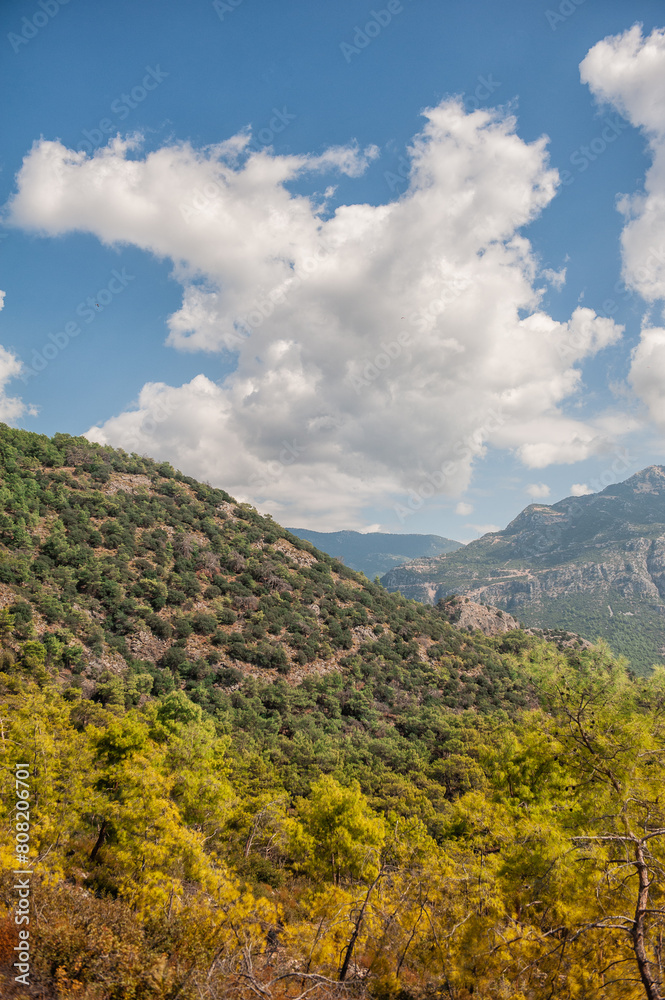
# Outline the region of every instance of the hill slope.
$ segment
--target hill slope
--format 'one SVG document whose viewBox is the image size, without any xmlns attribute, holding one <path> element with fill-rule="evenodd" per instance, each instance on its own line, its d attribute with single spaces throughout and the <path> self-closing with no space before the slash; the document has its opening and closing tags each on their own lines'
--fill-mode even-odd
<svg viewBox="0 0 665 1000">
<path fill-rule="evenodd" d="M 63 435 L 47 438 L 0 426 L 0 760 L 7 791 L 0 799 L 0 991 L 3 997 L 75 997 L 79 1000 L 184 1000 L 423 999 L 446 994 L 458 1000 L 495 1000 L 500 996 L 639 999 L 624 983 L 650 967 L 614 915 L 653 905 L 637 938 L 662 967 L 665 893 L 662 677 L 631 679 L 603 648 L 564 650 L 515 628 L 515 621 L 465 600 L 432 609 L 389 593 L 230 497 L 160 464 Z M 616 817 L 637 834 L 635 870 L 616 874 Z M 638 878 L 639 850 L 649 858 L 649 901 Z M 16 984 L 16 958 L 30 970 L 29 988 Z M 20 940 L 16 914 L 30 918 Z"/>
<path fill-rule="evenodd" d="M 4 427 L 0 429 L 0 604 L 15 617 L 19 638 L 40 641 L 48 663 L 76 681 L 84 695 L 104 700 L 136 698 L 180 688 L 211 712 L 224 701 L 224 693 L 249 676 L 266 683 L 287 675 L 291 684 L 348 665 L 358 653 L 373 661 L 385 654 L 405 666 L 410 688 L 430 671 L 444 653 L 468 659 L 469 676 L 461 683 L 467 694 L 460 696 L 458 679 L 441 680 L 448 697 L 469 705 L 498 703 L 518 685 L 503 661 L 468 636 L 462 641 L 443 616 L 393 595 L 226 494 L 181 475 L 168 466 L 62 435 L 49 438 Z M 495 679 L 480 683 L 475 669 L 483 648 L 487 672 L 496 671 Z"/>
<path fill-rule="evenodd" d="M 605 638 L 616 652 L 627 655 L 637 670 L 644 671 L 654 662 L 662 662 L 665 651 L 665 466 L 653 466 L 597 494 L 565 499 L 553 505 L 531 504 L 502 531 L 485 535 L 457 552 L 434 559 L 418 560 L 387 574 L 381 581 L 387 588 L 431 604 L 454 592 L 510 612 L 527 624 L 545 628 L 565 627 L 590 639 Z"/>
<path fill-rule="evenodd" d="M 409 560 L 421 557 L 433 557 L 462 548 L 462 543 L 438 535 L 398 534 L 376 532 L 362 533 L 355 531 L 319 532 L 306 529 L 290 528 L 291 533 L 308 541 L 319 549 L 337 558 L 352 569 L 365 574 L 370 580 Z"/>
</svg>

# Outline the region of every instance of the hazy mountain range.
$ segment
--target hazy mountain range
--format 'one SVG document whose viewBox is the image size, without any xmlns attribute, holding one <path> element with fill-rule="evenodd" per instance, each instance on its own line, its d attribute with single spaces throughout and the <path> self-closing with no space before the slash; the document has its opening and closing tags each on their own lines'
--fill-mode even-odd
<svg viewBox="0 0 665 1000">
<path fill-rule="evenodd" d="M 366 575 L 370 579 L 383 574 L 406 561 L 423 557 L 433 557 L 462 548 L 462 543 L 438 535 L 375 533 L 362 533 L 355 531 L 318 532 L 300 528 L 289 528 L 291 532 L 298 537 L 308 541 L 322 551 L 341 560 L 347 566 Z"/>
</svg>

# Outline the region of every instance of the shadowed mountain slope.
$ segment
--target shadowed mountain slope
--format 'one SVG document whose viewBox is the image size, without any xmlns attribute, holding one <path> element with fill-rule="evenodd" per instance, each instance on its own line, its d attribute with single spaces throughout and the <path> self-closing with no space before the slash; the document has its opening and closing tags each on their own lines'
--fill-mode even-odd
<svg viewBox="0 0 665 1000">
<path fill-rule="evenodd" d="M 362 533 L 354 531 L 320 532 L 297 528 L 289 528 L 293 535 L 308 541 L 319 549 L 339 559 L 346 565 L 372 579 L 377 575 L 383 575 L 391 569 L 410 560 L 421 557 L 433 557 L 462 548 L 462 543 L 438 535 L 396 534 L 376 532 Z"/>
</svg>

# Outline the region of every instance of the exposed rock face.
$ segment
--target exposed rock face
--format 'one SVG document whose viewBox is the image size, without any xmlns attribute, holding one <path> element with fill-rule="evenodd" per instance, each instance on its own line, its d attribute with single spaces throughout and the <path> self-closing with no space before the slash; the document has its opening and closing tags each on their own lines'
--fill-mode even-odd
<svg viewBox="0 0 665 1000">
<path fill-rule="evenodd" d="M 472 631 L 477 630 L 488 636 L 492 636 L 520 628 L 520 623 L 509 614 L 497 608 L 477 603 L 467 598 L 454 598 L 445 602 L 442 607 L 442 611 L 450 622 L 460 628 Z"/>
<path fill-rule="evenodd" d="M 529 634 L 541 636 L 556 645 L 560 649 L 573 648 L 582 649 L 587 648 L 593 644 L 578 635 L 563 629 L 544 631 L 540 629 L 523 628 L 522 623 L 506 612 L 486 604 L 480 604 L 467 597 L 456 596 L 448 600 L 439 602 L 438 607 L 449 622 L 459 628 L 471 631 L 479 630 L 487 636 L 495 636 L 518 629 L 522 629 Z"/>
<path fill-rule="evenodd" d="M 597 494 L 568 498 L 553 505 L 531 504 L 502 531 L 488 534 L 458 551 L 432 559 L 417 559 L 384 575 L 382 582 L 386 588 L 427 603 L 436 603 L 452 594 L 462 594 L 479 603 L 494 605 L 533 625 L 569 627 L 594 640 L 598 635 L 611 639 L 619 631 L 638 628 L 637 618 L 649 629 L 654 653 L 658 644 L 657 630 L 661 629 L 660 646 L 665 647 L 665 466 L 653 466 Z"/>
<path fill-rule="evenodd" d="M 108 495 L 113 495 L 119 491 L 134 493 L 141 489 L 150 489 L 152 484 L 148 476 L 137 474 L 125 474 L 117 473 L 112 475 L 110 481 L 102 487 L 102 492 Z"/>
<path fill-rule="evenodd" d="M 163 654 L 168 647 L 168 643 L 158 638 L 149 630 L 140 630 L 127 638 L 127 644 L 130 651 L 135 657 L 156 662 Z"/>
</svg>

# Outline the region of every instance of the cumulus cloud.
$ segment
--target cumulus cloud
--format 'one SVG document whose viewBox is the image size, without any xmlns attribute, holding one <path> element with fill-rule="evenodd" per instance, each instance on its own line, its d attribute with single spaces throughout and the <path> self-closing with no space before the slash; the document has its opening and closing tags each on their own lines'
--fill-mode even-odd
<svg viewBox="0 0 665 1000">
<path fill-rule="evenodd" d="M 542 271 L 542 277 L 546 280 L 555 288 L 559 290 L 564 286 L 566 279 L 567 268 L 564 267 L 558 271 L 556 271 L 550 268 L 544 268 Z"/>
<path fill-rule="evenodd" d="M 540 483 L 535 483 L 529 484 L 526 488 L 526 493 L 534 499 L 544 499 L 551 495 L 551 488 L 543 482 Z"/>
<path fill-rule="evenodd" d="M 626 283 L 650 303 L 665 299 L 665 29 L 655 29 L 644 38 L 641 25 L 637 24 L 624 33 L 604 39 L 592 48 L 581 65 L 581 76 L 598 99 L 614 106 L 647 137 L 653 161 L 645 176 L 644 190 L 622 198 L 618 205 L 626 220 L 622 234 L 623 269 Z M 633 351 L 629 382 L 646 407 L 650 417 L 661 430 L 665 430 L 665 399 L 663 393 L 663 377 L 665 373 L 665 330 L 647 325 L 642 331 L 639 346 Z"/>
<path fill-rule="evenodd" d="M 644 191 L 624 196 L 618 203 L 626 221 L 622 234 L 624 277 L 629 287 L 636 289 L 648 303 L 665 297 L 665 29 L 655 29 L 645 38 L 642 33 L 642 26 L 638 23 L 622 34 L 605 38 L 592 48 L 580 65 L 581 77 L 598 100 L 612 105 L 647 136 L 653 161 L 645 176 Z"/>
<path fill-rule="evenodd" d="M 19 358 L 0 344 L 0 421 L 12 424 L 19 418 L 27 413 L 35 415 L 35 408 L 27 405 L 19 398 L 8 395 L 6 391 L 7 384 L 12 380 L 20 376 L 23 369 L 23 365 Z M 5 292 L 0 290 L 0 311 L 4 306 Z"/>
<path fill-rule="evenodd" d="M 650 418 L 661 430 L 665 430 L 665 395 L 664 391 L 665 381 L 665 328 L 647 328 L 642 330 L 639 345 L 633 350 L 630 374 L 630 381 L 634 390 L 646 405 Z"/>
<path fill-rule="evenodd" d="M 615 36 L 609 36 L 594 45 L 580 65 L 581 81 L 588 84 L 598 99 L 613 105 L 636 127 L 643 127 L 654 136 L 662 135 L 665 118 L 665 83 L 663 79 L 663 67 L 665 63 L 665 29 L 655 29 L 645 38 L 642 32 L 642 24 L 636 23 L 628 30 Z"/>
<path fill-rule="evenodd" d="M 460 501 L 455 508 L 455 514 L 462 516 L 468 516 L 472 513 L 474 508 L 471 504 L 464 502 Z"/>
<path fill-rule="evenodd" d="M 22 363 L 15 354 L 0 345 L 0 421 L 11 424 L 27 413 L 35 415 L 35 409 L 26 405 L 20 397 L 8 395 L 6 387 L 9 382 L 20 375 L 23 367 Z"/>
<path fill-rule="evenodd" d="M 621 337 L 621 327 L 583 307 L 566 322 L 555 321 L 541 310 L 543 274 L 522 228 L 541 213 L 556 193 L 557 173 L 549 167 L 544 138 L 528 144 L 518 137 L 514 118 L 493 110 L 465 111 L 459 101 L 447 100 L 425 112 L 426 125 L 411 143 L 409 188 L 389 205 L 331 204 L 332 188 L 317 194 L 319 179 L 333 170 L 356 177 L 376 154 L 375 148 L 340 147 L 316 157 L 274 155 L 270 150 L 250 151 L 246 134 L 202 151 L 177 143 L 144 155 L 128 141 L 117 139 L 90 157 L 43 139 L 26 156 L 8 212 L 14 224 L 55 236 L 73 230 L 91 232 L 107 244 L 130 243 L 173 262 L 173 277 L 183 285 L 182 307 L 169 319 L 167 344 L 178 350 L 233 353 L 238 367 L 221 385 L 201 376 L 182 386 L 146 384 L 133 408 L 90 430 L 93 439 L 166 457 L 190 473 L 224 486 L 288 522 L 324 527 L 362 527 L 362 508 L 410 492 L 425 497 L 423 482 L 437 492 L 458 495 L 468 486 L 473 464 L 490 445 L 515 451 L 529 468 L 579 460 L 607 447 L 621 427 L 601 418 L 585 421 L 566 416 L 565 405 L 581 388 L 581 363 Z M 293 193 L 289 184 L 297 179 L 299 193 L 309 177 L 314 194 Z"/>
<path fill-rule="evenodd" d="M 372 503 L 377 491 L 389 492 L 394 481 L 377 473 L 377 481 L 363 482 L 362 478 L 313 455 L 317 449 L 325 453 L 326 441 L 334 434 L 335 426 L 323 422 L 308 435 L 298 432 L 276 441 L 274 449 L 263 457 L 239 438 L 233 411 L 237 399 L 242 406 L 243 395 L 236 397 L 202 374 L 182 386 L 174 387 L 161 383 L 145 384 L 134 408 L 111 418 L 101 427 L 92 427 L 86 436 L 100 443 L 110 443 L 134 452 L 173 462 L 183 469 L 207 482 L 221 486 L 241 501 L 256 503 L 260 497 L 262 510 L 282 523 L 292 523 L 298 517 L 306 517 L 311 527 L 332 530 L 364 526 L 357 512 Z"/>
<path fill-rule="evenodd" d="M 587 484 L 583 483 L 573 483 L 570 488 L 571 496 L 582 496 L 591 494 L 593 491 L 589 488 Z"/>
</svg>

